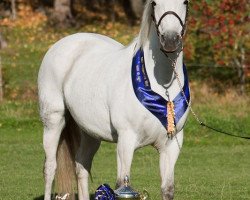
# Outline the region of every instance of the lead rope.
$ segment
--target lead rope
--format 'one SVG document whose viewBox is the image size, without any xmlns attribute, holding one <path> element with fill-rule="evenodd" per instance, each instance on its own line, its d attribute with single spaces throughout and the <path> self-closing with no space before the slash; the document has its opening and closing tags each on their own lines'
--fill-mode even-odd
<svg viewBox="0 0 250 200">
<path fill-rule="evenodd" d="M 184 98 L 186 103 L 190 110 L 192 114 L 195 118 L 197 122 L 201 125 L 204 124 L 199 118 L 195 112 L 193 110 L 191 106 L 188 101 L 184 91 L 181 85 L 181 81 L 180 80 L 178 72 L 177 74 L 176 65 L 177 59 L 174 59 L 174 60 L 167 56 L 168 59 L 172 62 L 172 66 L 174 73 L 175 76 L 177 80 L 178 85 Z M 178 59 L 179 54 L 178 52 L 177 57 Z"/>
<path fill-rule="evenodd" d="M 196 115 L 192 109 L 190 104 L 189 104 L 183 89 L 181 85 L 181 84 L 178 74 L 176 70 L 176 65 L 177 59 L 179 55 L 182 50 L 177 54 L 176 59 L 174 59 L 174 60 L 170 58 L 167 54 L 168 53 L 163 50 L 165 49 L 161 49 L 161 50 L 172 63 L 172 67 L 174 72 L 174 74 L 177 80 L 178 84 L 178 85 L 185 100 L 185 101 L 193 114 L 199 122 L 199 118 Z M 181 146 L 177 137 L 177 133 L 176 133 L 174 134 L 173 134 L 175 139 L 176 139 L 177 144 L 180 152 L 181 150 Z"/>
<path fill-rule="evenodd" d="M 191 105 L 188 101 L 184 91 L 181 85 L 181 80 L 180 82 L 179 74 L 177 72 L 176 67 L 177 59 L 180 53 L 181 51 L 182 53 L 183 47 L 180 52 L 177 55 L 176 59 L 171 59 L 163 49 L 161 49 L 168 59 L 172 62 L 172 66 L 174 73 L 175 76 L 177 80 L 178 84 L 179 87 L 187 105 L 190 110 L 192 114 L 196 120 L 200 125 L 216 132 L 224 134 L 230 136 L 238 138 L 246 139 L 249 140 L 250 138 L 250 137 L 235 135 L 218 129 L 211 126 L 207 125 L 203 122 L 202 122 L 198 116 L 193 110 Z M 177 142 L 178 146 L 181 152 L 181 147 L 176 135 L 175 133 L 174 136 Z"/>
</svg>

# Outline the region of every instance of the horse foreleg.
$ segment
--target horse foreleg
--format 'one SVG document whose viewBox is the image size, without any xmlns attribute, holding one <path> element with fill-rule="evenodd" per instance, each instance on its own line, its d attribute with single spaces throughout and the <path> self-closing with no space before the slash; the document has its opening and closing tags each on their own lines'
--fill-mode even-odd
<svg viewBox="0 0 250 200">
<path fill-rule="evenodd" d="M 56 167 L 57 166 L 56 161 L 57 148 L 62 130 L 65 125 L 64 114 L 64 112 L 54 112 L 56 113 L 51 113 L 48 115 L 43 120 L 45 125 L 44 126 L 43 144 L 46 156 L 45 164 L 44 166 L 45 186 L 45 195 L 44 200 L 50 200 L 51 198 L 52 184 L 54 179 Z"/>
<path fill-rule="evenodd" d="M 183 131 L 180 131 L 172 140 L 168 140 L 166 145 L 161 149 L 160 150 L 160 165 L 161 183 L 162 199 L 165 200 L 173 200 L 174 198 L 174 167 L 180 152 L 180 147 L 182 146 L 183 138 Z"/>
<path fill-rule="evenodd" d="M 117 188 L 123 184 L 124 183 L 124 179 L 126 176 L 130 176 L 130 170 L 132 162 L 134 152 L 135 148 L 136 140 L 135 134 L 129 131 L 126 131 L 119 133 L 117 148 L 117 179 L 116 186 Z"/>
<path fill-rule="evenodd" d="M 95 154 L 99 148 L 101 142 L 91 137 L 84 133 L 82 134 L 81 135 L 81 141 L 79 149 L 77 153 L 76 160 L 76 171 L 78 182 L 78 199 L 81 200 L 89 200 L 88 183 L 88 177 L 91 170 L 92 161 Z"/>
</svg>

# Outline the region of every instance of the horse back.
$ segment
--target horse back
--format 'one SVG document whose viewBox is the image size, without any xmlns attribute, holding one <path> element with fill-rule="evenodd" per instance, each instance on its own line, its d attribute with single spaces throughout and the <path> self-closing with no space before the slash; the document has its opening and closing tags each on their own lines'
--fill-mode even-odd
<svg viewBox="0 0 250 200">
<path fill-rule="evenodd" d="M 47 52 L 43 60 L 39 71 L 38 80 L 38 85 L 45 87 L 46 83 L 50 86 L 53 85 L 57 87 L 57 89 L 62 90 L 63 82 L 66 76 L 70 71 L 78 57 L 83 55 L 87 55 L 90 51 L 94 51 L 95 49 L 99 49 L 103 46 L 106 48 L 120 48 L 123 46 L 114 40 L 108 37 L 97 34 L 91 33 L 77 33 L 63 38 L 57 42 L 53 45 L 51 47 Z"/>
</svg>

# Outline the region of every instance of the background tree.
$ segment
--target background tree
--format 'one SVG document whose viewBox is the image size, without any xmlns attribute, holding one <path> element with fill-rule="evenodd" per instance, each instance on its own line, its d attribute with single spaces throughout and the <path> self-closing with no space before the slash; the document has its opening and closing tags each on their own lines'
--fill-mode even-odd
<svg viewBox="0 0 250 200">
<path fill-rule="evenodd" d="M 117 2 L 117 0 L 81 0 L 83 5 L 85 5 L 88 10 L 95 12 L 104 13 L 102 12 L 106 13 L 113 23 L 115 20 L 116 16 L 115 9 L 115 5 Z"/>
<path fill-rule="evenodd" d="M 0 50 L 6 48 L 7 46 L 7 41 L 6 41 L 0 31 Z"/>
<path fill-rule="evenodd" d="M 15 20 L 17 16 L 16 11 L 16 0 L 11 0 L 11 17 L 14 21 Z"/>
<path fill-rule="evenodd" d="M 190 59 L 207 64 L 216 63 L 216 66 L 221 66 L 232 67 L 237 70 L 240 86 L 241 93 L 244 93 L 245 89 L 246 76 L 247 72 L 247 53 L 249 56 L 250 42 L 249 12 L 250 14 L 249 4 L 249 0 L 222 0 L 218 1 L 204 0 L 199 1 L 192 1 L 192 6 L 191 10 L 192 12 L 189 26 L 190 34 L 188 34 L 188 45 L 192 48 L 188 48 L 188 55 Z"/>
<path fill-rule="evenodd" d="M 123 6 L 125 12 L 129 20 L 129 22 L 133 25 L 135 25 L 137 21 L 137 20 L 141 18 L 144 6 L 145 0 L 121 0 L 121 2 Z"/>
<path fill-rule="evenodd" d="M 0 58 L 0 104 L 3 100 L 3 85 L 2 70 L 2 66 L 1 55 Z"/>
<path fill-rule="evenodd" d="M 73 0 L 54 0 L 54 8 L 52 16 L 52 18 L 57 25 L 60 26 L 64 26 L 69 24 L 73 21 L 72 8 L 73 4 Z"/>
<path fill-rule="evenodd" d="M 3 0 L 1 1 L 0 2 L 0 19 L 4 18 L 5 17 L 9 17 L 11 14 L 11 5 L 9 0 Z"/>
<path fill-rule="evenodd" d="M 107 13 L 112 16 L 111 17 L 112 21 L 116 20 L 115 19 L 116 14 L 115 11 L 115 5 L 120 4 L 124 10 L 125 13 L 131 25 L 135 25 L 138 20 L 141 17 L 143 10 L 145 0 L 81 0 L 83 4 L 85 4 L 88 9 L 92 11 L 99 11 L 100 13 L 99 7 L 103 11 L 107 10 Z"/>
<path fill-rule="evenodd" d="M 3 80 L 2 69 L 2 65 L 1 54 L 0 56 L 0 104 L 3 100 L 3 94 L 4 96 L 3 91 Z M 1 33 L 0 34 L 0 52 L 2 48 L 3 49 L 7 47 L 7 43 L 6 41 L 3 37 Z"/>
</svg>

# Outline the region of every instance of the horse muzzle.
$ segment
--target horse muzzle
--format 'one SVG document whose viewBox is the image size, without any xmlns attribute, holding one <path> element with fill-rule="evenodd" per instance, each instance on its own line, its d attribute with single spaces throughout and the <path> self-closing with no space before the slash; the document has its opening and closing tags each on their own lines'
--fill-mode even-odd
<svg viewBox="0 0 250 200">
<path fill-rule="evenodd" d="M 167 32 L 163 35 L 160 35 L 160 42 L 162 47 L 164 51 L 171 53 L 171 52 L 175 52 L 180 46 L 182 42 L 182 38 L 180 34 L 178 32 L 172 31 L 171 32 Z"/>
</svg>

